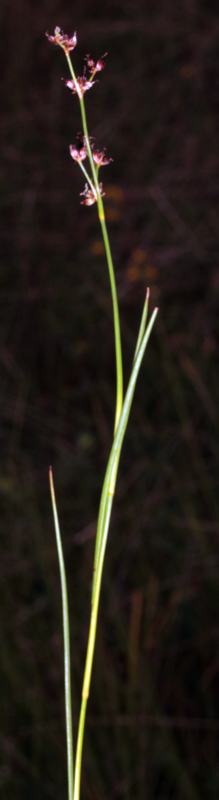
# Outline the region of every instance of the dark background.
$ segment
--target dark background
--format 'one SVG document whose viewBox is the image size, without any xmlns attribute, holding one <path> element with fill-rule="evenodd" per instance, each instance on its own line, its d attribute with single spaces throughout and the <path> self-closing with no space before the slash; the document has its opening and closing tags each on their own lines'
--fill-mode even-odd
<svg viewBox="0 0 219 800">
<path fill-rule="evenodd" d="M 70 35 L 77 29 L 78 45 L 72 56 L 77 74 L 82 74 L 85 53 L 97 59 L 108 51 L 106 66 L 94 88 L 84 96 L 90 133 L 114 161 L 102 169 L 107 221 L 115 266 L 121 314 L 125 379 L 129 374 L 146 286 L 151 287 L 151 309 L 158 303 L 160 310 L 139 377 L 123 452 L 107 550 L 83 759 L 81 800 L 217 800 L 219 792 L 219 565 L 218 432 L 219 156 L 219 17 L 217 4 L 209 0 L 99 2 L 39 1 L 1 2 L 0 15 L 2 55 L 1 84 L 1 276 L 0 355 L 1 453 L 0 472 L 1 512 L 0 606 L 1 612 L 0 683 L 1 754 L 0 791 L 3 800 L 55 800 L 67 797 L 60 584 L 48 482 L 49 463 L 53 468 L 67 569 L 71 623 L 73 713 L 77 725 L 88 630 L 95 526 L 102 480 L 112 437 L 115 396 L 114 347 L 109 283 L 96 209 L 80 205 L 83 177 L 67 151 L 81 127 L 78 100 L 66 90 L 60 78 L 69 76 L 63 52 L 45 39 L 58 25 Z"/>
</svg>

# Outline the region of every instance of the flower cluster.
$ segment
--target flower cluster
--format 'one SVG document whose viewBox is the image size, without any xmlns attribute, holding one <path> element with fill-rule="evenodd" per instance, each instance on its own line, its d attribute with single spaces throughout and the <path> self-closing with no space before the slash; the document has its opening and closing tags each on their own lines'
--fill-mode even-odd
<svg viewBox="0 0 219 800">
<path fill-rule="evenodd" d="M 105 53 L 96 63 L 91 59 L 89 55 L 85 56 L 88 71 L 90 72 L 90 77 L 86 78 L 86 67 L 84 68 L 82 77 L 81 75 L 76 79 L 64 80 L 66 86 L 71 90 L 73 94 L 77 93 L 80 99 L 82 99 L 85 91 L 91 88 L 94 84 L 93 78 L 95 74 L 103 69 L 105 65 L 105 59 L 108 53 Z M 69 56 L 70 51 L 74 49 L 77 43 L 77 35 L 75 31 L 71 39 L 57 26 L 54 31 L 54 35 L 52 36 L 46 33 L 48 40 L 53 44 L 61 46 L 67 56 Z"/>
<path fill-rule="evenodd" d="M 92 149 L 93 159 L 95 163 L 98 167 L 106 165 L 110 163 L 113 159 L 111 158 L 107 159 L 105 156 L 105 150 L 106 148 L 101 152 L 97 150 L 95 150 L 93 145 L 92 144 Z"/>
<path fill-rule="evenodd" d="M 54 31 L 54 36 L 50 36 L 47 32 L 46 35 L 47 37 L 50 42 L 54 44 L 58 45 L 62 47 L 66 55 L 69 55 L 69 52 L 73 50 L 75 47 L 77 43 L 77 35 L 75 31 L 71 39 L 57 26 Z"/>
<path fill-rule="evenodd" d="M 86 57 L 87 67 L 90 73 L 91 73 L 90 78 L 90 80 L 92 80 L 96 73 L 102 70 L 105 66 L 105 61 L 107 54 L 106 52 L 96 63 L 91 59 L 89 54 Z"/>
<path fill-rule="evenodd" d="M 92 154 L 93 164 L 91 163 L 92 171 L 95 165 L 96 175 L 97 177 L 99 167 L 109 164 L 112 159 L 108 159 L 105 155 L 105 147 L 102 152 L 96 149 L 92 140 L 89 137 L 89 144 L 86 135 L 77 134 L 79 142 L 77 146 L 72 144 L 69 146 L 70 154 L 74 161 L 78 163 L 88 179 L 90 186 L 86 183 L 84 191 L 81 193 L 85 198 L 80 202 L 85 205 L 91 205 L 97 201 L 100 194 L 101 198 L 104 194 L 102 183 L 99 183 L 99 192 L 98 192 L 85 169 L 81 163 L 88 155 L 91 161 L 91 150 Z M 96 63 L 88 54 L 85 58 L 86 65 L 81 76 L 76 78 L 72 64 L 70 68 L 72 77 L 69 80 L 63 79 L 65 84 L 73 94 L 77 94 L 80 100 L 83 101 L 84 93 L 92 87 L 96 81 L 94 79 L 95 75 L 105 67 L 105 61 L 107 54 L 106 52 Z M 74 49 L 77 43 L 77 36 L 76 31 L 70 39 L 59 27 L 56 26 L 53 37 L 46 33 L 48 40 L 53 44 L 61 46 L 64 51 L 67 58 L 69 59 L 70 51 Z M 90 74 L 88 78 L 86 71 Z"/>
<path fill-rule="evenodd" d="M 86 138 L 79 133 L 77 137 L 79 141 L 79 146 L 73 145 L 71 144 L 69 147 L 71 157 L 78 163 L 84 160 L 87 156 Z M 98 168 L 105 165 L 109 164 L 112 159 L 110 158 L 106 158 L 105 153 L 105 147 L 102 152 L 96 149 L 90 137 L 89 141 L 91 146 L 92 153 L 94 162 Z"/>
<path fill-rule="evenodd" d="M 79 143 L 79 147 L 78 148 L 74 145 L 69 145 L 70 154 L 74 161 L 78 163 L 84 160 L 87 156 L 87 150 L 85 141 L 85 137 L 82 137 L 81 134 L 78 134 Z"/>
<path fill-rule="evenodd" d="M 76 80 L 71 79 L 67 80 L 63 79 L 64 82 L 66 86 L 70 89 L 73 94 L 77 94 L 81 100 L 84 94 L 84 93 L 92 87 L 96 81 L 91 81 L 87 79 L 84 69 L 83 75 L 78 77 Z"/>
<path fill-rule="evenodd" d="M 81 205 L 82 204 L 89 206 L 97 202 L 97 193 L 95 187 L 93 186 L 89 189 L 88 185 L 86 182 L 84 191 L 80 193 L 80 196 L 84 196 L 84 200 L 81 201 Z M 102 198 L 104 196 L 103 185 L 102 183 L 99 183 L 100 194 Z"/>
</svg>

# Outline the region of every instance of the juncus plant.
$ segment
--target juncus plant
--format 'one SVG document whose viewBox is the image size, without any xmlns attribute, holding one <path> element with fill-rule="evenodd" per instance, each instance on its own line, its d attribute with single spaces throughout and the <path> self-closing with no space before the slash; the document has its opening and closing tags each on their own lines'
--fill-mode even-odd
<svg viewBox="0 0 219 800">
<path fill-rule="evenodd" d="M 70 72 L 70 79 L 64 81 L 66 86 L 79 100 L 83 133 L 77 135 L 77 145 L 70 144 L 70 155 L 79 166 L 84 174 L 86 182 L 84 190 L 81 194 L 81 203 L 87 206 L 96 204 L 104 243 L 112 297 L 115 344 L 116 370 L 116 393 L 114 435 L 105 474 L 100 501 L 96 535 L 91 600 L 91 611 L 89 632 L 76 748 L 75 765 L 73 763 L 73 740 L 71 698 L 69 623 L 66 578 L 59 523 L 53 481 L 52 468 L 50 467 L 49 475 L 61 581 L 64 639 L 65 710 L 66 715 L 68 785 L 68 800 L 79 800 L 80 794 L 82 753 L 87 703 L 89 695 L 97 622 L 103 566 L 121 450 L 127 425 L 138 374 L 158 309 L 154 310 L 148 323 L 147 321 L 149 298 L 149 288 L 146 294 L 133 361 L 130 377 L 124 398 L 123 397 L 123 371 L 119 312 L 114 270 L 105 218 L 103 201 L 104 193 L 103 184 L 99 180 L 99 168 L 109 164 L 111 159 L 106 158 L 105 150 L 101 151 L 96 148 L 93 138 L 89 136 L 85 111 L 84 94 L 94 86 L 96 76 L 105 66 L 106 52 L 96 63 L 88 54 L 85 59 L 86 62 L 82 76 L 76 77 L 70 54 L 77 45 L 76 31 L 70 38 L 56 26 L 53 37 L 46 33 L 48 41 L 63 48 Z M 84 163 L 87 159 L 89 164 L 89 172 Z"/>
</svg>

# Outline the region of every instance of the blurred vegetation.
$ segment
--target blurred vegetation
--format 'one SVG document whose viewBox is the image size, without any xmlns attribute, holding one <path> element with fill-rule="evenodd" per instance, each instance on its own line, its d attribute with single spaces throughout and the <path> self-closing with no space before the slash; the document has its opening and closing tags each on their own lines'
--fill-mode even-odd
<svg viewBox="0 0 219 800">
<path fill-rule="evenodd" d="M 1 88 L 1 320 L 0 324 L 1 424 L 1 570 L 0 593 L 1 621 L 0 695 L 1 739 L 0 789 L 2 800 L 55 800 L 67 793 L 64 715 L 62 635 L 59 576 L 48 484 L 48 465 L 52 463 L 66 559 L 71 617 L 73 712 L 77 723 L 88 629 L 95 526 L 103 474 L 112 436 L 115 392 L 114 349 L 108 279 L 95 209 L 80 206 L 81 174 L 67 152 L 80 128 L 78 102 L 65 89 L 60 77 L 67 77 L 64 55 L 46 42 L 45 31 L 53 32 L 55 25 L 79 36 L 73 60 L 80 75 L 86 52 L 96 59 L 108 50 L 107 64 L 98 84 L 85 96 L 90 133 L 114 160 L 103 172 L 107 217 L 119 290 L 126 375 L 131 362 L 146 285 L 150 284 L 152 301 L 161 307 L 140 375 L 124 448 L 107 552 L 83 761 L 82 800 L 217 800 L 219 792 L 219 640 L 218 479 L 219 442 L 218 311 L 219 275 L 218 249 L 219 185 L 218 179 L 219 41 L 218 8 L 214 2 L 183 0 L 181 4 L 135 0 L 73 3 L 20 1 L 16 11 L 13 2 L 1 3 L 0 17 L 3 64 Z"/>
</svg>

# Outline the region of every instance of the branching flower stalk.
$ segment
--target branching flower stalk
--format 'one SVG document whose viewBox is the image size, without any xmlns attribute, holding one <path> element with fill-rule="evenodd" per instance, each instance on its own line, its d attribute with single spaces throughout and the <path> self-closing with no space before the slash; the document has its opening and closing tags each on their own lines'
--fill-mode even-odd
<svg viewBox="0 0 219 800">
<path fill-rule="evenodd" d="M 68 800 L 79 800 L 80 796 L 82 752 L 87 703 L 89 695 L 101 585 L 104 559 L 121 450 L 127 425 L 137 378 L 148 341 L 158 311 L 156 307 L 147 325 L 147 319 L 149 299 L 149 288 L 146 295 L 129 382 L 123 401 L 123 379 L 122 356 L 119 312 L 114 270 L 105 218 L 103 199 L 104 193 L 103 184 L 99 180 L 99 168 L 108 164 L 111 160 L 106 157 L 104 149 L 101 153 L 95 146 L 93 138 L 89 137 L 84 102 L 84 94 L 97 82 L 93 79 L 105 66 L 106 53 L 95 63 L 89 54 L 85 57 L 86 65 L 81 76 L 76 77 L 70 55 L 77 43 L 76 31 L 70 38 L 56 26 L 53 37 L 46 33 L 48 41 L 63 48 L 68 64 L 71 78 L 63 81 L 71 92 L 78 95 L 80 105 L 83 134 L 77 134 L 78 145 L 70 145 L 69 149 L 71 157 L 80 167 L 86 179 L 85 189 L 81 194 L 81 203 L 88 206 L 96 203 L 103 237 L 110 280 L 113 310 L 116 365 L 116 398 L 114 436 L 106 471 L 101 495 L 96 536 L 91 604 L 91 615 L 80 712 L 76 750 L 75 771 L 73 767 L 73 744 L 71 704 L 69 621 L 65 570 L 59 523 L 51 467 L 50 471 L 50 486 L 55 528 L 61 581 L 64 637 L 65 706 L 66 712 L 67 760 L 68 774 Z M 90 174 L 83 164 L 87 157 L 90 165 Z"/>
</svg>

